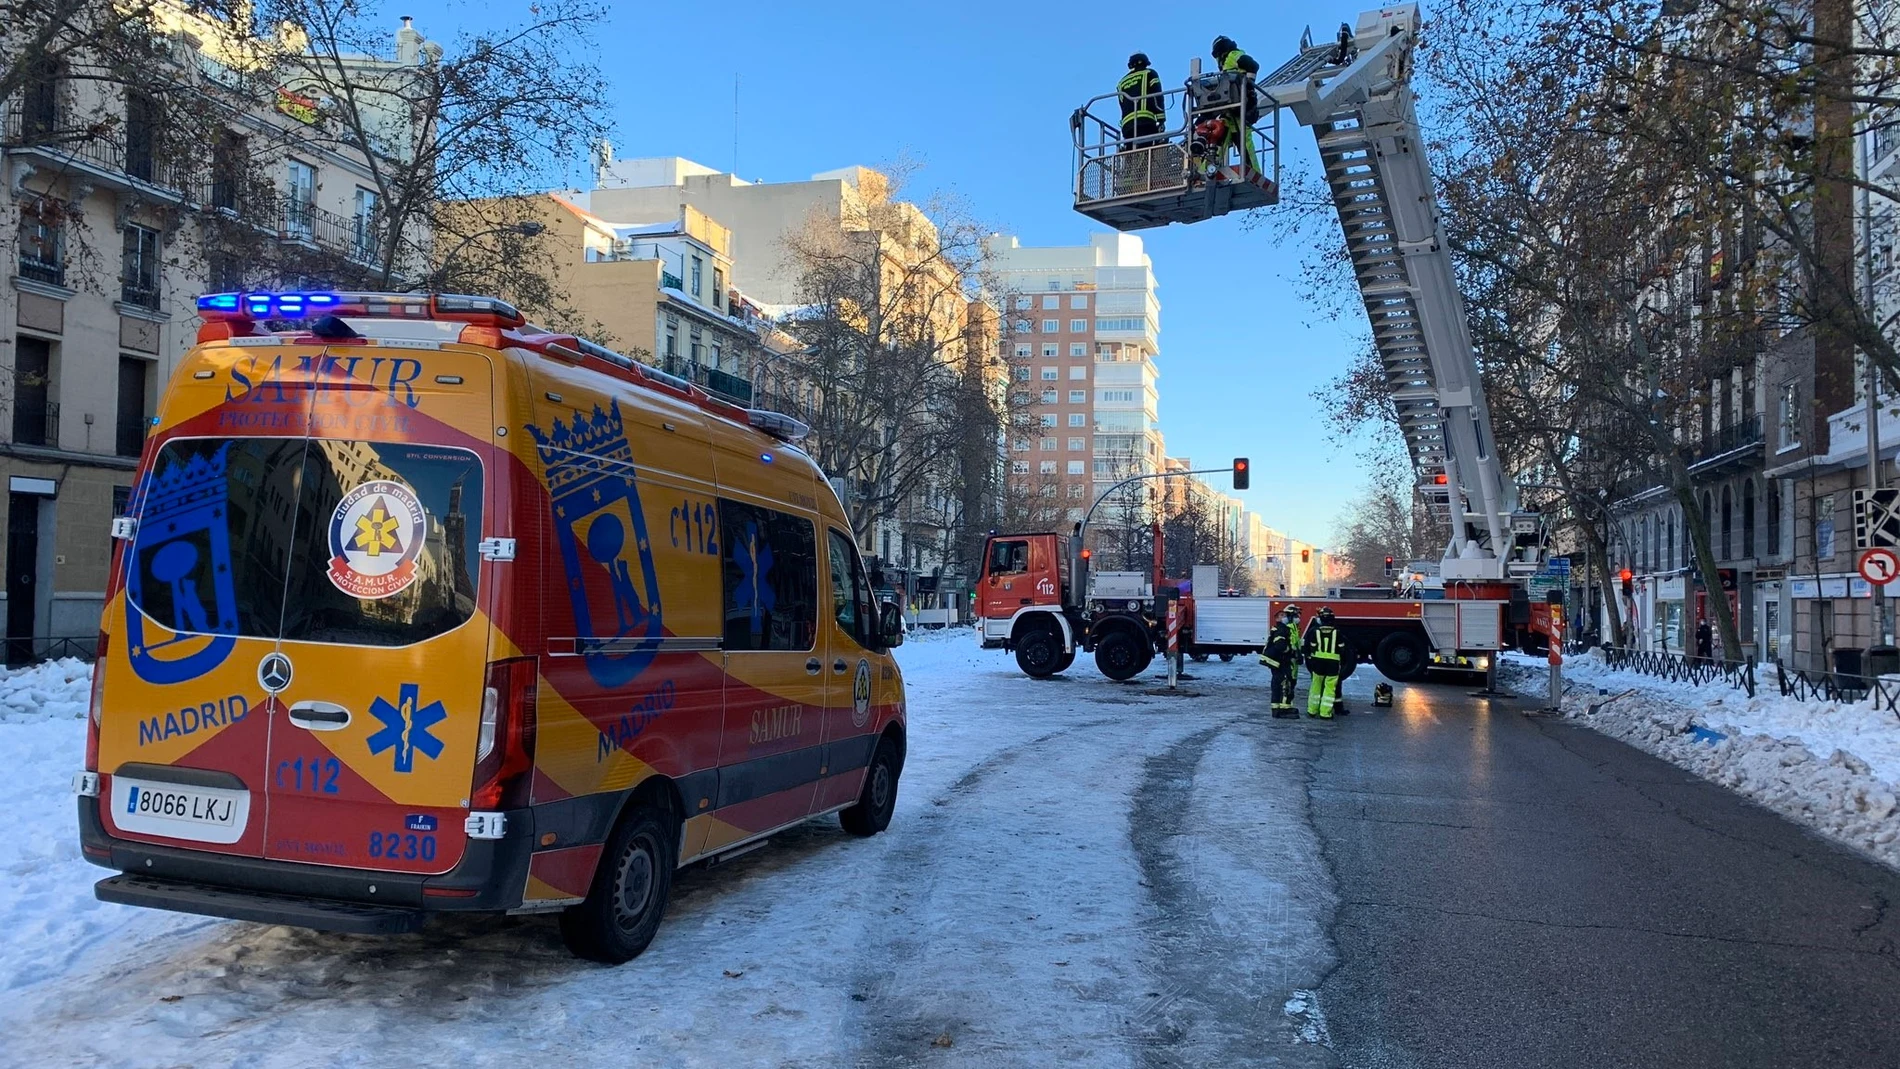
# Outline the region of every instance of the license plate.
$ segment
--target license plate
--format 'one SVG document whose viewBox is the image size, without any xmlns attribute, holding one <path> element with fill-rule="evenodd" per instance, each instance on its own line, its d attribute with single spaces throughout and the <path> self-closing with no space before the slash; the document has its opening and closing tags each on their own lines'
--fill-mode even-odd
<svg viewBox="0 0 1900 1069">
<path fill-rule="evenodd" d="M 248 821 L 249 791 L 184 785 L 114 777 L 111 795 L 113 821 L 116 826 L 130 832 L 212 843 L 233 843 L 242 837 Z"/>
</svg>

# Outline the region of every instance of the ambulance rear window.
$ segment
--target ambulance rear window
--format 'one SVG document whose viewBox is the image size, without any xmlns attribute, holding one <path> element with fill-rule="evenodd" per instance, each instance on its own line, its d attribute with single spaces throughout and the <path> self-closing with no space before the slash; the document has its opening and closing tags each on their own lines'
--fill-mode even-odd
<svg viewBox="0 0 1900 1069">
<path fill-rule="evenodd" d="M 405 646 L 454 629 L 474 614 L 483 498 L 480 459 L 467 451 L 423 444 L 249 437 L 173 440 L 159 451 L 138 503 L 140 524 L 127 569 L 126 595 L 146 614 L 173 631 L 375 646 Z"/>
</svg>

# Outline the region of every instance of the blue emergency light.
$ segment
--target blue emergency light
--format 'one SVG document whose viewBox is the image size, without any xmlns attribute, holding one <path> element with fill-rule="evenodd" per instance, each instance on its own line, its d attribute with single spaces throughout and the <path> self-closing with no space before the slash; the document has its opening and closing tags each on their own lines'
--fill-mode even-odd
<svg viewBox="0 0 1900 1069">
<path fill-rule="evenodd" d="M 242 312 L 254 319 L 301 319 L 314 315 L 324 314 L 341 304 L 341 298 L 337 294 L 329 292 L 289 292 L 285 293 L 222 293 L 205 295 L 198 298 L 197 305 L 200 311 L 230 314 Z"/>
</svg>

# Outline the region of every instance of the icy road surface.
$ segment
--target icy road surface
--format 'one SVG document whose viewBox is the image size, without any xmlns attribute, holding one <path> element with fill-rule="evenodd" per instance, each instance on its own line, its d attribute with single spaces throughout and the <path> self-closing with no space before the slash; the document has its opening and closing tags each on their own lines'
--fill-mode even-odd
<svg viewBox="0 0 1900 1069">
<path fill-rule="evenodd" d="M 1153 680 L 1115 686 L 1084 664 L 1062 680 L 1029 681 L 1003 653 L 983 653 L 965 632 L 921 636 L 898 651 L 909 682 L 912 742 L 892 829 L 868 841 L 846 837 L 831 820 L 805 827 L 725 866 L 683 873 L 657 941 L 633 964 L 609 969 L 569 958 L 550 918 L 436 920 L 422 935 L 388 939 L 340 936 L 98 904 L 90 885 L 106 873 L 79 858 L 68 779 L 81 760 L 85 666 L 45 669 L 0 682 L 0 750 L 11 758 L 0 801 L 14 834 L 1 840 L 0 1063 L 50 1065 L 494 1064 L 505 1055 L 542 1055 L 545 1065 L 1331 1065 L 1315 988 L 1332 962 L 1324 937 L 1332 893 L 1305 810 L 1309 737 L 1264 718 L 1264 671 L 1249 663 L 1195 665 L 1198 700 L 1160 695 Z"/>
</svg>

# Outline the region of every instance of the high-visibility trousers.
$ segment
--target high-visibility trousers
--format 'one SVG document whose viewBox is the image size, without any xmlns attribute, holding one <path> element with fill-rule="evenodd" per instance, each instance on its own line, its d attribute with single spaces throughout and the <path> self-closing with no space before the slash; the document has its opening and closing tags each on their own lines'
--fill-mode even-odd
<svg viewBox="0 0 1900 1069">
<path fill-rule="evenodd" d="M 1271 671 L 1271 708 L 1276 712 L 1294 710 L 1294 698 L 1297 681 L 1297 668 L 1291 661 L 1283 663 L 1266 662 Z"/>
<path fill-rule="evenodd" d="M 1337 702 L 1340 679 L 1338 675 L 1325 675 L 1314 673 L 1311 676 L 1307 710 L 1309 715 L 1329 719 L 1333 717 Z"/>
</svg>

